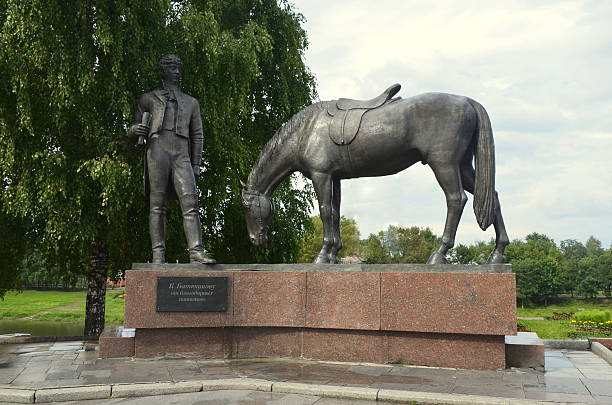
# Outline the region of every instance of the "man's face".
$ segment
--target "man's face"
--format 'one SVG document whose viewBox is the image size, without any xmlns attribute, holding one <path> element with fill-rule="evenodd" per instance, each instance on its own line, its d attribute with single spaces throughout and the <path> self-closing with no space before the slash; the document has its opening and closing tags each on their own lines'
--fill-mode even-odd
<svg viewBox="0 0 612 405">
<path fill-rule="evenodd" d="M 162 65 L 161 73 L 162 79 L 164 82 L 176 84 L 180 83 L 181 75 L 181 69 L 179 65 L 175 63 L 171 63 Z"/>
</svg>

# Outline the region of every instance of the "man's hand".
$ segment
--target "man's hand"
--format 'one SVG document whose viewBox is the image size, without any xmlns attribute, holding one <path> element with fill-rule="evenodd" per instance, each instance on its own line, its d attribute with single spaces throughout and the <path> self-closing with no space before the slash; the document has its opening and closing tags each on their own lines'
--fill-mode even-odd
<svg viewBox="0 0 612 405">
<path fill-rule="evenodd" d="M 146 138 L 148 135 L 150 129 L 148 125 L 142 124 L 137 124 L 133 126 L 133 133 L 138 137 L 142 137 Z"/>
</svg>

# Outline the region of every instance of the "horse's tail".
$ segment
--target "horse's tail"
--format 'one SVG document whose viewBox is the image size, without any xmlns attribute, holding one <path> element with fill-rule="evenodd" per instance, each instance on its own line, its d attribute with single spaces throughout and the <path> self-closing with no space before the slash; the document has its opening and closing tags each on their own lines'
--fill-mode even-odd
<svg viewBox="0 0 612 405">
<path fill-rule="evenodd" d="M 493 223 L 496 214 L 495 197 L 495 156 L 493 135 L 490 120 L 486 111 L 482 105 L 474 100 L 468 99 L 476 113 L 478 118 L 478 129 L 474 137 L 473 150 L 475 158 L 475 178 L 474 203 L 474 211 L 479 225 L 484 231 Z"/>
</svg>

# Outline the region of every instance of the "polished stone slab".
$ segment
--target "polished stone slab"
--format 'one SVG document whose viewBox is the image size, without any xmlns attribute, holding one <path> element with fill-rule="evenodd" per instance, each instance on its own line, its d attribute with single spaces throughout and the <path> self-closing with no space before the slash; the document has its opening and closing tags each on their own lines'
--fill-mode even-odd
<svg viewBox="0 0 612 405">
<path fill-rule="evenodd" d="M 381 274 L 380 290 L 381 294 L 381 330 L 490 335 L 516 335 L 516 291 L 514 274 L 468 273 L 470 274 L 421 272 L 417 273 L 386 272 Z"/>
<path fill-rule="evenodd" d="M 380 273 L 346 272 L 314 272 L 307 274 L 306 297 L 306 327 L 311 328 L 373 330 L 381 330 L 381 286 Z"/>
<path fill-rule="evenodd" d="M 304 327 L 306 323 L 306 272 L 246 272 L 233 273 L 234 307 L 234 326 L 248 327 L 253 326 Z"/>
<path fill-rule="evenodd" d="M 530 332 L 518 332 L 517 335 L 505 336 L 506 354 L 506 363 L 507 367 L 520 367 L 524 368 L 528 367 L 537 368 L 543 368 L 545 365 L 545 351 L 543 342 L 536 333 Z"/>
<path fill-rule="evenodd" d="M 507 272 L 512 266 L 390 265 L 255 265 L 260 269 L 254 272 L 250 266 L 239 271 L 232 271 L 233 265 L 218 265 L 215 271 L 211 266 L 166 264 L 126 271 L 126 298 L 124 326 L 136 329 L 134 340 L 134 356 L 145 358 L 165 356 L 200 356 L 204 358 L 283 357 L 341 361 L 385 363 L 398 362 L 417 365 L 482 369 L 505 369 L 504 335 L 516 334 L 515 275 Z M 219 276 L 227 280 L 227 311 L 199 312 L 194 311 L 160 312 L 156 305 L 159 300 L 159 283 L 165 276 L 177 281 Z M 109 344 L 101 337 L 102 355 L 107 356 Z"/>
<path fill-rule="evenodd" d="M 170 272 L 162 270 L 137 271 L 129 270 L 126 274 L 126 289 L 124 326 L 128 328 L 173 328 L 180 327 L 184 328 L 195 327 L 220 327 L 233 325 L 233 296 L 233 277 L 235 273 L 230 272 L 198 271 L 183 270 Z M 157 312 L 157 278 L 170 275 L 186 277 L 195 276 L 224 276 L 228 278 L 228 284 L 227 289 L 228 293 L 226 310 L 221 312 Z"/>
</svg>

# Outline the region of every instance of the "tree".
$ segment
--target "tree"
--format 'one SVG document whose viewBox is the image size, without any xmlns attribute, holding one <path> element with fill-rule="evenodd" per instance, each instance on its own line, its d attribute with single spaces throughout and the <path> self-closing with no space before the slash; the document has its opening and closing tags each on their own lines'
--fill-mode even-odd
<svg viewBox="0 0 612 405">
<path fill-rule="evenodd" d="M 433 251 L 438 247 L 441 242 L 440 238 L 432 232 L 430 228 L 421 228 L 414 226 L 409 228 L 397 227 L 398 245 L 401 253 L 398 259 L 400 263 L 426 263 Z"/>
<path fill-rule="evenodd" d="M 608 252 L 601 247 L 601 241 L 592 236 L 590 236 L 585 243 L 584 255 L 576 262 L 576 281 L 575 288 L 577 294 L 591 298 L 596 297 L 600 289 L 609 291 L 609 287 L 608 274 L 610 270 L 610 264 Z"/>
<path fill-rule="evenodd" d="M 305 233 L 301 242 L 299 262 L 304 263 L 312 263 L 315 259 L 321 249 L 323 238 L 323 225 L 319 216 L 314 216 L 310 218 L 312 226 L 309 232 Z M 361 249 L 360 234 L 358 226 L 356 222 L 353 218 L 347 218 L 341 215 L 340 222 L 340 231 L 343 242 L 343 247 L 339 253 L 339 257 L 344 256 L 348 256 L 352 254 L 361 254 Z"/>
<path fill-rule="evenodd" d="M 587 256 L 587 248 L 580 242 L 573 239 L 560 241 L 561 261 L 561 277 L 563 286 L 563 290 L 573 294 L 579 281 L 578 268 L 578 262 L 582 259 Z"/>
<path fill-rule="evenodd" d="M 376 235 L 372 233 L 364 243 L 364 254 L 368 263 L 426 263 L 430 255 L 438 246 L 440 242 L 440 238 L 433 233 L 430 228 L 411 227 L 407 228 L 391 225 L 386 230 L 381 231 Z"/>
<path fill-rule="evenodd" d="M 604 252 L 601 257 L 601 264 L 599 278 L 601 287 L 602 287 L 608 297 L 612 297 L 612 247 Z"/>
<path fill-rule="evenodd" d="M 513 267 L 517 280 L 517 297 L 524 302 L 547 302 L 556 297 L 561 290 L 562 284 L 559 265 L 561 253 L 553 240 L 544 234 L 533 233 L 526 236 L 525 241 L 515 240 L 509 245 L 506 251 L 506 257 Z"/>
<path fill-rule="evenodd" d="M 550 257 L 541 257 L 539 258 L 526 258 L 513 263 L 513 269 L 517 276 L 517 297 L 525 301 L 547 304 L 551 299 L 555 299 L 560 291 L 561 287 L 561 282 L 559 277 L 558 262 L 554 259 Z"/>
<path fill-rule="evenodd" d="M 44 253 L 47 264 L 60 266 L 64 271 L 88 274 L 90 282 L 87 303 L 86 335 L 98 336 L 103 326 L 105 280 L 137 261 L 145 261 L 150 253 L 147 226 L 147 204 L 142 194 L 142 150 L 127 143 L 125 133 L 139 95 L 158 86 L 158 59 L 165 53 L 177 53 L 184 63 L 183 90 L 200 100 L 205 136 L 203 167 L 209 170 L 199 179 L 200 203 L 205 245 L 220 262 L 293 261 L 297 258 L 299 241 L 309 225 L 308 215 L 313 194 L 309 188 L 299 190 L 291 180 L 277 190 L 278 209 L 268 235 L 272 248 L 261 252 L 249 246 L 239 197 L 240 179 L 245 179 L 262 146 L 285 120 L 308 104 L 315 97 L 314 80 L 302 59 L 308 41 L 300 24 L 303 20 L 285 0 L 191 1 L 153 0 L 124 2 L 104 0 L 50 2 L 39 0 L 8 0 L 0 4 L 0 73 L 4 79 L 0 84 L 0 193 L 1 224 L 23 234 L 36 249 Z M 185 260 L 187 256 L 178 207 L 172 202 L 167 220 L 167 258 Z M 14 262 L 8 272 L 19 272 Z"/>
<path fill-rule="evenodd" d="M 390 262 L 390 256 L 388 250 L 384 245 L 380 237 L 375 234 L 370 234 L 368 238 L 362 242 L 362 247 L 363 255 L 366 263 L 371 264 L 384 264 Z"/>
<path fill-rule="evenodd" d="M 589 255 L 581 259 L 577 263 L 577 272 L 578 276 L 575 290 L 577 294 L 589 298 L 593 298 L 597 296 L 599 284 L 598 275 L 599 256 L 593 256 Z"/>
<path fill-rule="evenodd" d="M 0 299 L 9 290 L 21 287 L 21 266 L 18 265 L 28 251 L 29 245 L 28 237 L 30 229 L 25 219 L 16 218 L 0 214 L 0 246 Z M 0 202 L 0 209 L 3 207 Z"/>
<path fill-rule="evenodd" d="M 489 255 L 494 249 L 495 242 L 493 239 L 488 242 L 480 241 L 473 243 L 475 244 L 467 245 L 460 244 L 450 250 L 448 260 L 452 264 L 484 264 L 487 262 Z"/>
<path fill-rule="evenodd" d="M 594 237 L 595 236 L 590 236 L 585 243 L 585 247 L 587 256 L 592 256 L 590 257 L 597 256 L 603 254 L 604 250 L 601 245 L 601 241 Z"/>
</svg>

